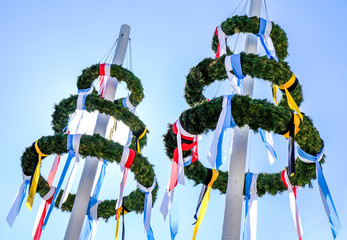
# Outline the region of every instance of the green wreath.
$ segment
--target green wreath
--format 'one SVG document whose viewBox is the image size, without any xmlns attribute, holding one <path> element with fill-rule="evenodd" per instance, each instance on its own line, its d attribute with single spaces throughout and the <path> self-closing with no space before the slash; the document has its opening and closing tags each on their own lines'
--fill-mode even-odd
<svg viewBox="0 0 347 240">
<path fill-rule="evenodd" d="M 52 125 L 55 135 L 53 136 L 45 136 L 38 139 L 37 143 L 41 152 L 47 155 L 55 153 L 60 155 L 67 152 L 66 148 L 67 142 L 67 134 L 64 134 L 64 128 L 68 125 L 69 115 L 75 111 L 77 100 L 77 95 L 73 95 L 57 104 L 52 115 Z M 122 105 L 122 99 L 118 99 L 114 103 L 105 99 L 101 98 L 94 92 L 86 97 L 85 103 L 86 111 L 91 112 L 97 110 L 124 122 L 134 134 L 129 148 L 135 148 L 137 137 L 147 128 L 141 120 Z M 111 140 L 106 139 L 95 133 L 93 136 L 85 135 L 81 136 L 79 152 L 81 156 L 86 157 L 88 156 L 106 159 L 110 162 L 120 162 L 123 150 L 123 146 Z M 144 96 L 141 82 L 133 73 L 117 65 L 111 65 L 111 76 L 116 77 L 118 81 L 124 81 L 131 92 L 129 98 L 132 104 L 136 106 L 141 102 Z M 145 187 L 149 187 L 153 184 L 153 180 L 155 175 L 153 167 L 146 158 L 140 154 L 136 153 L 133 163 L 129 169 L 134 173 L 135 180 Z M 143 212 L 145 195 L 138 188 L 127 196 L 124 197 L 124 208 L 128 211 Z M 99 76 L 99 65 L 97 64 L 84 70 L 78 78 L 77 85 L 78 89 L 85 89 L 90 87 L 95 79 Z M 21 158 L 21 164 L 24 175 L 31 175 L 34 164 L 38 157 L 34 144 L 29 147 L 27 147 Z M 105 200 L 98 205 L 98 216 L 107 220 L 112 216 L 116 215 L 116 210 L 115 208 L 117 200 Z M 46 180 L 41 176 L 36 190 L 42 197 L 46 195 L 50 189 Z M 62 206 L 62 211 L 71 211 L 75 198 L 75 194 L 70 194 Z M 143 137 L 139 140 L 140 147 L 146 146 L 148 130 Z M 155 202 L 158 188 L 158 183 L 151 194 L 153 194 L 153 203 Z M 60 190 L 55 206 L 57 207 L 64 190 Z"/>
<path fill-rule="evenodd" d="M 192 108 L 186 110 L 180 115 L 179 119 L 183 129 L 192 134 L 196 135 L 205 133 L 216 128 L 217 121 L 222 108 L 222 96 L 209 101 L 202 94 L 204 87 L 210 84 L 216 80 L 220 81 L 227 78 L 224 63 L 225 55 L 217 59 L 206 58 L 196 66 L 192 68 L 186 78 L 185 99 Z M 247 125 L 256 132 L 260 128 L 280 134 L 288 132 L 288 127 L 292 122 L 293 112 L 288 106 L 286 96 L 284 93 L 278 107 L 264 100 L 251 99 L 247 96 L 236 95 L 232 98 L 231 105 L 232 115 L 238 127 Z M 287 38 L 285 32 L 277 25 L 273 23 L 271 35 L 279 61 L 271 60 L 266 57 L 259 57 L 258 55 L 241 53 L 241 62 L 244 75 L 248 75 L 254 78 L 261 78 L 279 86 L 287 82 L 293 74 L 288 64 L 282 60 L 287 56 Z M 300 130 L 295 136 L 295 140 L 302 150 L 312 155 L 319 153 L 324 144 L 310 118 L 304 115 L 304 119 L 300 124 Z M 229 36 L 241 32 L 258 33 L 260 23 L 257 17 L 235 16 L 228 19 L 221 24 L 223 32 Z M 257 196 L 262 196 L 266 193 L 273 195 L 286 190 L 279 173 L 260 173 L 257 180 Z M 311 186 L 311 180 L 316 178 L 315 164 L 305 164 L 297 158 L 295 162 L 295 175 L 290 178 L 292 185 Z M 197 184 L 204 183 L 207 176 L 207 168 L 197 161 L 185 167 L 185 175 Z M 172 130 L 172 126 L 170 124 L 167 132 L 164 136 L 166 155 L 172 160 L 174 150 L 177 146 L 176 137 Z M 219 176 L 212 186 L 222 193 L 226 193 L 226 189 L 228 176 L 227 172 L 219 171 Z M 301 86 L 298 82 L 289 89 L 290 93 L 299 107 L 303 99 Z M 212 49 L 216 52 L 218 43 L 217 35 L 213 35 Z M 183 156 L 189 156 L 192 152 L 186 151 Z M 227 54 L 233 54 L 229 49 Z M 190 142 L 182 139 L 184 143 Z M 324 157 L 320 162 L 324 163 Z"/>
</svg>

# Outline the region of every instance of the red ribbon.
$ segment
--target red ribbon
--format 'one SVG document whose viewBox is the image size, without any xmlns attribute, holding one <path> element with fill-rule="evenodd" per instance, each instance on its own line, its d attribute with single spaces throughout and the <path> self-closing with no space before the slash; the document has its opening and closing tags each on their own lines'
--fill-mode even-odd
<svg viewBox="0 0 347 240">
<path fill-rule="evenodd" d="M 105 63 L 101 64 L 99 66 L 99 72 L 100 78 L 99 82 L 100 80 L 99 91 L 100 97 L 103 97 L 105 85 L 104 81 L 105 75 Z"/>
<path fill-rule="evenodd" d="M 218 42 L 218 46 L 215 58 L 216 59 L 220 57 L 220 50 L 221 46 L 219 40 Z M 215 33 L 218 39 L 219 36 L 218 31 L 218 25 L 215 30 Z M 227 38 L 228 37 L 224 38 L 227 39 Z"/>
</svg>

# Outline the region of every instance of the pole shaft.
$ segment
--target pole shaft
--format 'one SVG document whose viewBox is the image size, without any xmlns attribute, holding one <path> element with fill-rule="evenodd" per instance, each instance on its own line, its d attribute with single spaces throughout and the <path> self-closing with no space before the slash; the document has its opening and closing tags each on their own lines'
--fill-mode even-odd
<svg viewBox="0 0 347 240">
<path fill-rule="evenodd" d="M 247 148 L 249 128 L 247 125 L 242 128 L 235 127 L 232 146 L 232 151 L 230 157 L 229 169 L 224 217 L 223 227 L 222 240 L 240 240 L 240 234 L 242 214 L 242 208 L 243 194 Z M 248 34 L 246 39 L 245 48 L 245 53 L 257 53 L 257 37 L 253 34 Z M 262 0 L 250 0 L 249 16 L 260 16 L 262 3 Z M 251 77 L 247 76 L 244 81 L 243 94 L 252 97 L 254 80 Z"/>
<path fill-rule="evenodd" d="M 88 157 L 85 159 L 85 163 L 81 177 L 77 191 L 76 196 L 69 221 L 66 231 L 64 239 L 67 240 L 78 240 L 80 236 L 86 214 L 91 193 L 97 169 L 98 164 L 100 159 L 93 157 Z M 113 64 L 122 65 L 124 61 L 125 56 L 129 38 L 130 31 L 130 27 L 127 25 L 122 25 L 121 28 L 115 53 L 113 61 Z M 104 137 L 105 137 L 108 123 L 109 121 L 109 116 L 99 113 L 97 119 L 95 128 L 93 133 L 97 133 Z M 117 80 L 110 78 L 107 82 L 105 87 L 104 94 L 104 98 L 113 102 L 118 84 Z"/>
</svg>

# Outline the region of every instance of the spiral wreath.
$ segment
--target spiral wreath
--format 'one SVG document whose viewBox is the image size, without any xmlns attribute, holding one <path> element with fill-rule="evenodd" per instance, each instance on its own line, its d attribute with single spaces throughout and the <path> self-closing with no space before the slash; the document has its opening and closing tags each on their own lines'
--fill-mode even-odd
<svg viewBox="0 0 347 240">
<path fill-rule="evenodd" d="M 203 60 L 196 66 L 192 68 L 186 78 L 185 95 L 186 102 L 192 107 L 182 112 L 179 118 L 181 126 L 189 133 L 195 135 L 203 134 L 216 128 L 219 115 L 222 109 L 222 96 L 208 101 L 202 94 L 204 88 L 217 80 L 220 81 L 226 79 L 227 75 L 224 64 L 225 55 L 215 59 L 207 58 Z M 252 99 L 248 96 L 236 95 L 232 98 L 231 103 L 232 115 L 238 127 L 247 125 L 254 131 L 261 129 L 279 134 L 288 133 L 288 127 L 293 120 L 293 112 L 288 105 L 286 96 L 284 93 L 278 107 L 266 100 Z M 286 83 L 293 75 L 287 62 L 283 61 L 287 54 L 288 43 L 285 32 L 277 25 L 272 23 L 271 37 L 279 61 L 254 54 L 241 53 L 241 62 L 243 74 L 269 81 L 273 84 L 279 86 Z M 302 150 L 312 155 L 319 154 L 324 144 L 310 118 L 303 114 L 303 119 L 300 123 L 300 130 L 295 136 L 295 140 Z M 221 24 L 222 31 L 228 36 L 241 32 L 257 34 L 260 26 L 260 19 L 256 17 L 235 16 L 228 19 Z M 281 179 L 280 172 L 276 173 L 260 173 L 257 180 L 257 196 L 262 196 L 266 193 L 274 195 L 287 189 Z M 295 175 L 290 177 L 290 182 L 294 185 L 311 186 L 311 180 L 316 178 L 315 164 L 306 164 L 296 158 L 295 165 Z M 208 173 L 207 169 L 198 160 L 185 167 L 185 176 L 197 184 L 204 183 Z M 176 136 L 172 129 L 172 125 L 168 125 L 168 130 L 164 137 L 165 147 L 167 156 L 172 159 L 174 151 L 177 146 Z M 226 193 L 228 172 L 219 171 L 219 178 L 213 183 L 213 188 L 217 189 L 222 193 Z M 298 106 L 302 103 L 303 99 L 301 86 L 297 79 L 289 90 L 291 95 Z M 216 53 L 218 44 L 218 38 L 214 33 L 212 48 Z M 189 156 L 192 151 L 185 151 L 183 156 Z M 234 54 L 228 49 L 228 55 Z M 181 140 L 185 143 L 192 143 L 186 140 Z M 324 163 L 324 157 L 320 162 Z"/>
<path fill-rule="evenodd" d="M 66 148 L 67 142 L 67 134 L 64 133 L 64 128 L 67 126 L 70 114 L 76 111 L 77 95 L 73 95 L 57 104 L 53 115 L 52 126 L 55 134 L 52 136 L 45 136 L 38 139 L 37 144 L 41 152 L 47 155 L 55 153 L 60 155 L 67 152 Z M 145 124 L 136 116 L 122 105 L 122 99 L 119 99 L 114 102 L 101 98 L 94 92 L 86 97 L 85 102 L 85 107 L 88 112 L 97 111 L 104 113 L 118 120 L 120 120 L 129 127 L 133 134 L 130 146 L 134 150 L 138 136 L 142 134 L 146 128 Z M 95 133 L 93 136 L 85 135 L 81 136 L 79 152 L 81 156 L 85 157 L 90 156 L 108 160 L 110 162 L 120 162 L 123 150 L 123 146 L 111 140 L 106 139 Z M 129 99 L 133 106 L 137 106 L 142 100 L 144 96 L 141 82 L 132 72 L 117 65 L 111 65 L 110 73 L 112 77 L 116 77 L 118 81 L 124 81 L 131 92 Z M 155 178 L 155 174 L 152 166 L 145 156 L 136 153 L 133 163 L 130 168 L 134 175 L 137 182 L 146 187 L 151 187 Z M 128 211 L 143 212 L 144 208 L 144 204 L 145 194 L 138 189 L 124 197 L 123 207 Z M 78 78 L 77 85 L 78 89 L 86 89 L 90 87 L 95 79 L 100 75 L 99 70 L 99 63 L 84 70 Z M 21 158 L 21 164 L 24 175 L 31 175 L 33 167 L 38 158 L 38 154 L 34 145 L 27 147 Z M 117 214 L 115 208 L 117 200 L 105 200 L 98 205 L 98 216 L 106 220 Z M 39 181 L 37 188 L 37 192 L 43 197 L 49 192 L 50 188 L 46 180 L 41 175 Z M 75 194 L 70 194 L 65 202 L 62 206 L 62 211 L 71 211 L 75 198 Z M 148 130 L 143 137 L 139 141 L 140 147 L 146 145 Z M 155 201 L 158 187 L 158 183 L 153 191 L 153 201 Z M 59 200 L 62 196 L 63 191 L 60 191 L 55 206 L 58 207 Z"/>
</svg>

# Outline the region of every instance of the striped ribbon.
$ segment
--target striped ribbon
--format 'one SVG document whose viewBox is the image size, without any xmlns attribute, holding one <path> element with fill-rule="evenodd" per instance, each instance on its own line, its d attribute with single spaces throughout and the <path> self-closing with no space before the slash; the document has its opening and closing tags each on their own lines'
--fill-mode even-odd
<svg viewBox="0 0 347 240">
<path fill-rule="evenodd" d="M 9 212 L 6 218 L 6 220 L 10 227 L 12 227 L 15 220 L 19 213 L 24 199 L 27 191 L 27 189 L 30 183 L 31 176 L 27 176 L 23 173 L 22 172 L 23 181 L 15 197 Z"/>
<path fill-rule="evenodd" d="M 37 187 L 39 179 L 41 163 L 42 158 L 43 158 L 49 155 L 42 153 L 38 146 L 38 139 L 35 143 L 35 149 L 38 155 L 38 161 L 35 161 L 33 169 L 33 172 L 32 177 L 30 183 L 30 187 L 28 197 L 26 204 L 26 205 L 30 211 L 31 211 L 34 200 Z"/>
<path fill-rule="evenodd" d="M 100 74 L 99 83 L 99 89 L 98 94 L 102 97 L 104 96 L 104 92 L 106 84 L 108 79 L 111 78 L 111 74 L 110 72 L 111 68 L 111 64 L 104 63 L 99 65 L 99 76 Z"/>
<path fill-rule="evenodd" d="M 232 131 L 226 131 L 232 128 L 236 126 L 236 125 L 231 113 L 231 101 L 234 95 L 234 94 L 230 95 L 224 95 L 223 97 L 222 108 L 214 134 L 213 140 L 210 149 L 208 153 L 207 158 L 212 167 L 217 169 L 218 172 L 219 167 L 223 164 L 228 157 L 231 150 L 230 148 L 232 137 Z M 225 139 L 224 143 L 223 145 L 223 141 Z"/>
<path fill-rule="evenodd" d="M 288 190 L 289 199 L 290 203 L 290 206 L 294 222 L 297 231 L 298 239 L 301 240 L 302 238 L 303 232 L 301 224 L 301 221 L 297 204 L 296 200 L 297 194 L 296 187 L 292 186 L 289 180 L 286 169 L 281 172 L 281 178 L 284 184 Z"/>
<path fill-rule="evenodd" d="M 273 137 L 271 132 L 265 131 L 263 129 L 259 129 L 259 132 L 263 142 L 264 143 L 266 148 L 267 148 L 268 152 L 269 163 L 272 165 L 275 161 L 276 158 L 277 160 L 277 155 L 274 149 Z"/>
<path fill-rule="evenodd" d="M 260 28 L 258 34 L 255 35 L 258 36 L 264 48 L 268 58 L 271 59 L 273 59 L 278 62 L 278 58 L 277 58 L 275 49 L 274 48 L 272 40 L 270 36 L 270 35 L 272 28 L 272 22 L 267 20 L 263 18 L 260 18 Z"/>
<path fill-rule="evenodd" d="M 322 148 L 320 153 L 319 153 L 315 156 L 309 154 L 305 152 L 299 147 L 297 147 L 298 155 L 301 160 L 302 161 L 306 163 L 315 163 L 316 165 L 316 175 L 320 192 L 321 198 L 327 215 L 329 219 L 330 225 L 331 230 L 334 238 L 335 239 L 341 228 L 341 224 L 331 195 L 320 165 L 319 161 L 321 160 L 324 154 L 324 148 Z"/>
<path fill-rule="evenodd" d="M 55 159 L 53 163 L 49 174 L 47 178 L 48 185 L 51 187 L 53 183 L 54 178 L 60 162 L 60 155 L 56 155 Z"/>
<path fill-rule="evenodd" d="M 221 27 L 221 25 L 220 25 L 216 27 L 215 33 L 218 38 L 218 46 L 215 58 L 216 59 L 223 55 L 227 53 L 226 48 L 226 40 L 228 37 L 223 31 Z"/>
<path fill-rule="evenodd" d="M 245 207 L 245 221 L 243 235 L 243 240 L 256 240 L 257 222 L 257 182 L 258 174 L 252 173 L 247 173 L 246 177 L 245 192 L 245 200 L 246 198 Z"/>
<path fill-rule="evenodd" d="M 229 55 L 225 57 L 225 67 L 226 71 L 230 84 L 234 90 L 236 94 L 240 94 L 242 93 L 243 85 L 243 81 L 245 77 L 245 76 L 242 72 L 242 68 L 241 63 L 240 54 L 232 54 L 234 55 Z M 234 74 L 233 74 L 229 71 L 233 71 Z"/>
<path fill-rule="evenodd" d="M 151 187 L 147 188 L 142 185 L 139 183 L 137 183 L 137 185 L 141 192 L 145 193 L 144 213 L 144 228 L 147 234 L 147 239 L 150 240 L 154 240 L 153 230 L 152 229 L 150 225 L 151 216 L 152 204 L 152 192 L 154 189 L 156 185 L 156 177 L 154 177 L 153 183 Z"/>
<path fill-rule="evenodd" d="M 56 189 L 53 185 L 50 190 L 43 198 L 36 216 L 33 228 L 32 235 L 33 239 L 35 240 L 39 240 L 41 236 L 42 232 L 42 227 L 47 211 L 48 206 L 50 205 L 53 199 L 53 196 L 56 190 Z"/>
<path fill-rule="evenodd" d="M 217 178 L 219 174 L 219 173 L 216 169 L 212 169 L 212 176 L 210 181 L 207 187 L 207 189 L 201 204 L 200 210 L 196 224 L 194 230 L 192 240 L 194 240 L 196 237 L 197 232 L 202 222 L 205 215 L 209 200 L 210 193 L 212 186 L 214 182 Z"/>
</svg>

